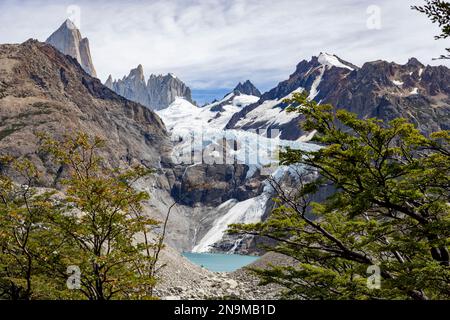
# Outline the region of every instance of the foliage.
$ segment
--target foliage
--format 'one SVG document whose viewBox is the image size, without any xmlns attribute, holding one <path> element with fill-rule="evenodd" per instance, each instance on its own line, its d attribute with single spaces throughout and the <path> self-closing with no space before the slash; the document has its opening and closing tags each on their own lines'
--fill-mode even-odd
<svg viewBox="0 0 450 320">
<path fill-rule="evenodd" d="M 6 157 L 1 158 L 0 174 L 0 299 L 79 299 L 84 298 L 94 300 L 123 299 L 152 299 L 156 278 L 158 257 L 163 245 L 164 235 L 158 235 L 159 222 L 146 216 L 142 205 L 149 197 L 147 192 L 137 190 L 134 185 L 141 179 L 149 175 L 153 171 L 140 166 L 110 169 L 100 155 L 105 143 L 99 138 L 92 138 L 81 132 L 74 135 L 65 135 L 61 142 L 40 133 L 41 146 L 39 152 L 48 156 L 59 169 L 58 175 L 61 191 L 39 188 L 41 174 L 29 160 Z M 66 284 L 74 267 L 80 271 L 79 287 L 69 289 Z"/>
<path fill-rule="evenodd" d="M 66 136 L 62 143 L 42 135 L 42 150 L 52 155 L 57 163 L 66 169 L 67 177 L 62 182 L 66 197 L 64 198 L 65 206 L 63 213 L 54 215 L 50 218 L 57 229 L 68 238 L 71 249 L 61 258 L 65 265 L 74 265 L 81 269 L 81 292 L 90 300 L 106 300 L 114 298 L 139 299 L 151 298 L 151 293 L 156 280 L 151 273 L 155 263 L 153 253 L 158 243 L 150 238 L 149 232 L 158 226 L 158 222 L 143 215 L 142 202 L 148 199 L 148 193 L 133 189 L 133 185 L 140 179 L 150 174 L 151 170 L 139 166 L 124 170 L 108 169 L 96 152 L 104 146 L 104 141 L 98 138 L 90 139 L 86 134 L 80 133 L 74 137 Z"/>
<path fill-rule="evenodd" d="M 437 23 L 441 29 L 442 33 L 434 38 L 439 39 L 447 39 L 450 35 L 450 3 L 446 1 L 438 0 L 425 0 L 426 4 L 423 6 L 412 6 L 413 9 L 427 15 L 433 23 Z M 441 55 L 440 59 L 450 59 L 450 55 Z M 448 48 L 447 51 L 450 52 L 450 48 Z"/>
<path fill-rule="evenodd" d="M 31 162 L 25 159 L 17 160 L 10 157 L 1 157 L 0 162 L 4 170 L 9 170 L 17 174 L 24 183 L 20 185 L 16 184 L 6 175 L 0 172 L 0 298 L 16 300 L 21 299 L 56 298 L 64 296 L 64 287 L 50 276 L 44 266 L 45 262 L 51 260 L 56 252 L 64 242 L 58 235 L 45 218 L 50 212 L 59 210 L 52 200 L 54 192 L 46 190 L 39 190 L 34 187 L 39 181 L 39 173 Z"/>
<path fill-rule="evenodd" d="M 430 138 L 426 137 L 403 119 L 397 119 L 387 123 L 374 119 L 360 120 L 353 114 L 344 110 L 335 111 L 331 105 L 319 105 L 307 98 L 307 93 L 300 93 L 289 100 L 291 111 L 298 111 L 305 115 L 304 129 L 309 131 L 316 130 L 315 141 L 323 147 L 316 151 L 287 150 L 281 154 L 282 164 L 301 166 L 296 187 L 292 190 L 280 182 L 272 181 L 277 197 L 278 206 L 273 213 L 265 222 L 249 225 L 233 225 L 231 232 L 264 236 L 276 240 L 276 246 L 272 250 L 293 258 L 297 262 L 289 267 L 275 267 L 268 270 L 255 270 L 261 277 L 264 283 L 279 283 L 287 288 L 286 295 L 291 298 L 316 299 L 450 299 L 450 270 L 449 255 L 450 233 L 449 181 L 450 153 L 449 146 L 450 136 L 448 131 L 434 133 Z M 381 271 L 381 289 L 375 290 L 366 284 L 368 280 L 367 268 L 371 266 L 378 266 Z M 333 189 L 332 195 L 319 203 L 312 201 L 313 196 L 319 196 L 324 187 L 332 185 Z"/>
</svg>

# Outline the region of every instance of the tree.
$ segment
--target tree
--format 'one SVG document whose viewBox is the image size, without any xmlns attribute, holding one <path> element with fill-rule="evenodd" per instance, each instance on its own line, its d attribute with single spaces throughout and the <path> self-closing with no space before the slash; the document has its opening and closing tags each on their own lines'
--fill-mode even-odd
<svg viewBox="0 0 450 320">
<path fill-rule="evenodd" d="M 57 282 L 46 270 L 43 266 L 43 262 L 51 260 L 53 253 L 60 248 L 64 241 L 54 230 L 45 218 L 49 213 L 57 209 L 52 200 L 54 192 L 45 189 L 40 190 L 35 187 L 39 182 L 40 176 L 34 165 L 26 159 L 14 159 L 10 157 L 1 157 L 0 163 L 5 170 L 10 170 L 18 175 L 23 184 L 14 183 L 6 174 L 0 173 L 0 299 L 26 300 L 43 298 L 47 299 L 61 297 L 64 290 L 63 282 Z"/>
<path fill-rule="evenodd" d="M 159 223 L 143 214 L 142 202 L 149 198 L 146 192 L 137 191 L 133 186 L 140 179 L 150 174 L 151 170 L 138 166 L 124 170 L 108 168 L 98 153 L 106 143 L 98 138 L 91 138 L 82 132 L 72 136 L 66 135 L 62 141 L 57 141 L 45 135 L 41 135 L 42 144 L 41 151 L 51 155 L 56 163 L 66 172 L 66 177 L 61 182 L 65 196 L 62 201 L 65 209 L 49 217 L 54 227 L 68 240 L 65 250 L 61 251 L 58 264 L 52 266 L 56 275 L 66 277 L 66 266 L 76 266 L 80 271 L 80 292 L 87 298 L 93 300 L 126 299 L 143 299 L 152 298 L 153 288 L 155 284 L 155 267 L 162 244 L 159 238 L 151 235 L 151 231 L 158 227 Z"/>
<path fill-rule="evenodd" d="M 396 119 L 386 124 L 376 119 L 359 120 L 355 115 L 344 110 L 334 110 L 330 104 L 320 105 L 308 99 L 306 93 L 301 93 L 286 102 L 291 104 L 290 110 L 300 112 L 305 116 L 304 129 L 308 131 L 316 130 L 315 141 L 322 147 L 317 151 L 286 150 L 281 155 L 281 163 L 302 168 L 296 188 L 289 189 L 273 180 L 274 189 L 278 192 L 278 206 L 266 221 L 254 224 L 232 226 L 231 233 L 258 235 L 276 240 L 277 244 L 270 249 L 293 258 L 297 262 L 291 266 L 254 270 L 261 278 L 264 283 L 277 283 L 286 287 L 286 296 L 291 298 L 318 299 L 450 299 L 450 266 L 449 255 L 450 233 L 450 209 L 448 201 L 450 197 L 450 151 L 449 147 L 450 135 L 448 131 L 437 132 L 427 138 L 404 119 Z M 380 269 L 381 287 L 377 290 L 367 285 L 368 272 Z M 325 185 L 332 185 L 335 191 L 321 203 L 312 201 L 312 197 L 320 192 Z M 311 180 L 311 171 L 317 176 Z"/>
<path fill-rule="evenodd" d="M 427 15 L 433 23 L 437 23 L 441 29 L 442 33 L 434 38 L 438 39 L 445 39 L 450 37 L 450 3 L 446 1 L 438 0 L 425 0 L 426 4 L 423 6 L 412 6 L 412 9 L 416 10 Z M 441 55 L 439 59 L 450 59 L 450 55 Z M 450 52 L 450 48 L 448 48 L 447 51 Z"/>
</svg>

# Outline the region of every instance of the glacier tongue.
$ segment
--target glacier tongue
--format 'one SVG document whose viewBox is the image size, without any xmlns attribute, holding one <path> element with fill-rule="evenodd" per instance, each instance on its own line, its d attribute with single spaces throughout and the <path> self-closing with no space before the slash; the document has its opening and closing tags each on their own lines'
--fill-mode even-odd
<svg viewBox="0 0 450 320">
<path fill-rule="evenodd" d="M 267 206 L 274 195 L 274 190 L 271 184 L 266 179 L 265 186 L 261 195 L 244 201 L 238 202 L 232 207 L 221 217 L 216 220 L 213 225 L 203 238 L 198 243 L 193 249 L 192 251 L 198 253 L 205 253 L 210 251 L 214 245 L 222 240 L 229 226 L 235 224 L 242 224 L 257 223 L 261 221 L 267 210 Z M 289 175 L 295 179 L 298 178 L 298 173 L 302 171 L 303 166 L 297 165 L 292 165 L 290 166 L 279 166 L 271 176 L 272 179 L 278 183 L 287 175 Z M 238 239 L 229 253 L 233 253 L 238 246 L 241 239 Z M 231 202 L 233 200 L 229 200 L 227 203 Z"/>
<path fill-rule="evenodd" d="M 260 98 L 242 95 L 234 97 L 230 95 L 222 101 L 200 108 L 179 97 L 168 108 L 157 112 L 170 130 L 175 143 L 173 158 L 175 163 L 183 163 L 187 165 L 194 165 L 198 163 L 215 164 L 205 162 L 205 154 L 210 156 L 217 152 L 216 148 L 209 149 L 219 144 L 224 140 L 234 142 L 234 146 L 231 150 L 227 150 L 227 156 L 231 153 L 234 162 L 248 165 L 247 179 L 252 177 L 259 168 L 262 172 L 268 166 L 272 167 L 265 173 L 277 181 L 281 180 L 294 167 L 279 166 L 277 153 L 283 148 L 288 147 L 293 149 L 312 150 L 318 150 L 318 146 L 300 140 L 295 141 L 264 137 L 257 132 L 229 129 L 224 129 L 227 122 L 216 116 L 217 112 L 213 111 L 215 107 L 220 106 L 220 114 L 226 120 L 241 109 L 242 104 L 252 103 Z M 260 195 L 240 202 L 234 199 L 230 200 L 218 207 L 232 205 L 232 207 L 214 221 L 212 226 L 195 246 L 192 252 L 209 252 L 214 245 L 222 240 L 230 224 L 249 223 L 260 222 L 267 210 L 267 206 L 273 195 L 273 191 L 267 179 L 264 183 L 264 190 Z M 201 154 L 200 159 L 196 157 L 191 158 L 192 152 Z M 232 104 L 223 104 L 231 100 Z M 300 88 L 296 91 L 300 92 L 304 89 Z M 187 163 L 186 160 L 193 160 Z"/>
<path fill-rule="evenodd" d="M 264 193 L 259 196 L 240 202 L 235 205 L 223 216 L 216 221 L 213 226 L 193 249 L 193 252 L 201 253 L 210 251 L 211 247 L 222 239 L 229 225 L 240 223 L 256 223 L 260 221 L 265 212 L 266 204 L 270 197 L 268 193 Z"/>
</svg>

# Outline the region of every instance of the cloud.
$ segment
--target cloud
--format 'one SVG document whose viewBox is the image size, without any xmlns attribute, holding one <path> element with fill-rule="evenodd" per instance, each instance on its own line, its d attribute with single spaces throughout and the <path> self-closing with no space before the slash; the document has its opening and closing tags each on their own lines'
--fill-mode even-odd
<svg viewBox="0 0 450 320">
<path fill-rule="evenodd" d="M 209 0 L 98 1 L 7 1 L 0 2 L 0 43 L 21 42 L 31 37 L 44 41 L 62 22 L 67 16 L 67 6 L 75 4 L 81 8 L 81 30 L 83 35 L 89 38 L 94 62 L 99 75 L 104 81 L 109 74 L 118 79 L 139 64 L 143 64 L 146 74 L 174 72 L 194 89 L 231 88 L 239 81 L 250 79 L 263 89 L 269 89 L 293 72 L 297 63 L 322 51 L 334 53 L 355 64 L 361 65 L 365 62 L 380 59 L 405 63 L 409 57 L 414 56 L 425 63 L 436 64 L 445 63 L 431 60 L 445 51 L 446 41 L 435 41 L 433 37 L 439 32 L 438 27 L 430 23 L 427 18 L 410 9 L 411 0 L 372 0 L 368 1 L 358 0 L 327 1 L 321 0 Z M 367 21 L 370 17 L 366 10 L 372 5 L 380 9 L 381 30 L 367 28 Z"/>
</svg>

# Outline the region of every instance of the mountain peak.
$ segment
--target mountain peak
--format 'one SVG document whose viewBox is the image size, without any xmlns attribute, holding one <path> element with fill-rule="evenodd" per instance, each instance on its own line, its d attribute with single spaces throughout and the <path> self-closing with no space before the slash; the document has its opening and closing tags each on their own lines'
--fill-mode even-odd
<svg viewBox="0 0 450 320">
<path fill-rule="evenodd" d="M 129 76 L 127 77 L 134 79 L 136 79 L 142 82 L 145 82 L 144 70 L 142 65 L 140 63 L 136 68 L 131 70 Z"/>
<path fill-rule="evenodd" d="M 343 68 L 348 69 L 352 71 L 356 69 L 356 66 L 353 65 L 341 59 L 337 56 L 336 55 L 323 52 L 321 52 L 317 58 L 319 63 L 324 66 L 333 67 Z"/>
<path fill-rule="evenodd" d="M 110 76 L 109 74 L 109 76 L 104 85 L 110 89 L 112 90 L 113 88 L 114 81 L 111 74 Z"/>
<path fill-rule="evenodd" d="M 243 83 L 239 82 L 239 83 L 235 88 L 233 91 L 236 95 L 237 93 L 242 94 L 251 95 L 259 97 L 261 96 L 261 92 L 256 88 L 250 80 L 247 80 Z"/>
<path fill-rule="evenodd" d="M 62 26 L 60 27 L 65 28 L 72 30 L 78 30 L 78 28 L 72 20 L 68 19 L 62 24 Z"/>
<path fill-rule="evenodd" d="M 92 76 L 96 77 L 96 72 L 92 60 L 89 44 L 89 40 L 86 38 L 82 38 L 81 33 L 73 22 L 69 18 L 45 41 L 54 47 L 64 54 L 70 56 L 78 61 L 78 62 L 86 72 Z"/>
<path fill-rule="evenodd" d="M 408 60 L 407 65 L 420 67 L 424 67 L 424 65 L 417 59 L 413 57 Z"/>
<path fill-rule="evenodd" d="M 139 103 L 153 110 L 160 110 L 166 108 L 178 98 L 182 97 L 193 104 L 191 90 L 181 80 L 171 73 L 165 74 L 150 74 L 147 82 L 145 81 L 144 70 L 143 66 L 140 63 L 136 68 L 131 70 L 129 75 L 118 81 L 114 81 L 109 78 L 105 83 L 106 86 L 128 99 Z"/>
</svg>

